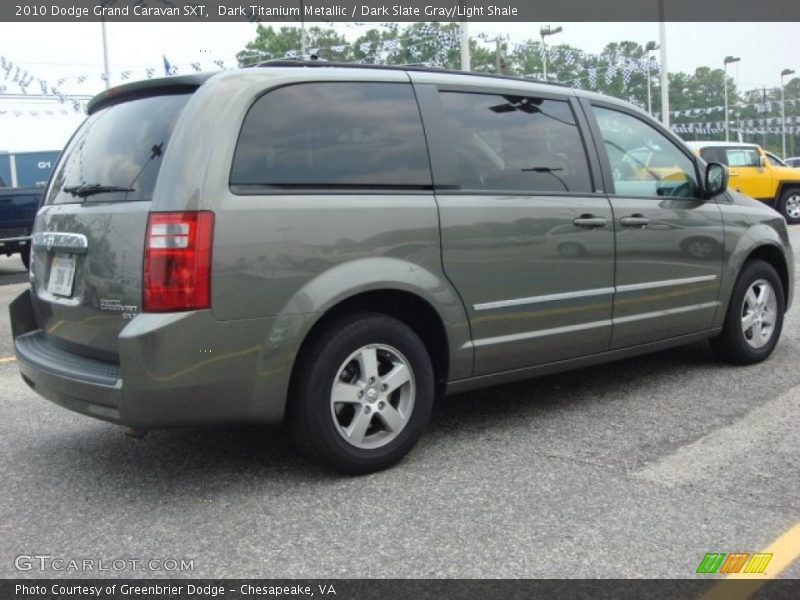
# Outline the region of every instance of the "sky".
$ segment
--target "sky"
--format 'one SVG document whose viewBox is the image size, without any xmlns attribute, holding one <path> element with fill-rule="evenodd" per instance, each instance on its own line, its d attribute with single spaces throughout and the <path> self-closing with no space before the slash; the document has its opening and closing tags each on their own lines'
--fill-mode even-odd
<svg viewBox="0 0 800 600">
<path fill-rule="evenodd" d="M 779 86 L 781 69 L 790 68 L 800 73 L 800 54 L 796 49 L 800 23 L 667 23 L 668 71 L 693 72 L 697 66 L 721 67 L 725 55 L 740 56 L 741 61 L 728 67 L 740 90 Z M 256 25 L 248 23 L 112 23 L 107 24 L 108 51 L 112 85 L 122 82 L 119 74 L 126 70 L 132 71 L 131 80 L 146 77 L 145 68 L 153 68 L 157 75 L 163 75 L 163 55 L 183 73 L 191 71 L 190 63 L 199 62 L 206 68 L 215 68 L 213 60 L 222 60 L 227 67 L 235 66 L 235 55 L 255 34 Z M 60 78 L 69 78 L 62 87 L 64 93 L 90 96 L 101 91 L 106 86 L 100 78 L 103 68 L 101 24 L 77 22 L 73 23 L 0 23 L 0 54 L 37 77 L 52 82 Z M 0 150 L 18 151 L 61 149 L 84 117 L 53 101 L 10 100 L 0 95 L 0 111 L 10 111 L 0 117 Z M 553 44 L 569 44 L 591 53 L 599 53 L 607 43 L 629 40 L 643 44 L 649 41 L 659 41 L 659 23 L 546 23 L 554 27 L 561 24 L 565 31 L 547 40 Z M 541 23 L 470 23 L 469 31 L 472 38 L 481 33 L 508 36 L 511 43 L 537 38 Z M 351 40 L 370 28 L 370 24 L 341 24 L 334 27 Z M 16 85 L 3 81 L 0 71 L 0 89 L 5 84 L 7 94 L 20 92 Z M 87 74 L 87 80 L 78 85 L 76 78 Z M 35 94 L 39 88 L 34 82 L 28 94 Z M 71 111 L 67 116 L 59 113 L 64 109 Z M 43 114 L 49 110 L 54 116 Z M 30 111 L 40 112 L 36 117 Z"/>
</svg>

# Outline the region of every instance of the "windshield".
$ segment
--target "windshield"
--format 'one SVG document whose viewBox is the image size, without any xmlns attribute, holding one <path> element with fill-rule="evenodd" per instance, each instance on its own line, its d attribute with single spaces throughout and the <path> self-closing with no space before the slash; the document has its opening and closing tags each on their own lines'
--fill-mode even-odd
<svg viewBox="0 0 800 600">
<path fill-rule="evenodd" d="M 54 175 L 47 199 L 47 204 L 85 202 L 136 201 L 151 201 L 163 154 L 180 112 L 188 100 L 189 94 L 157 96 L 125 102 L 101 110 L 87 118 L 68 145 Z"/>
<path fill-rule="evenodd" d="M 772 166 L 781 166 L 785 167 L 788 166 L 788 165 L 776 156 L 770 153 L 765 153 L 769 162 Z"/>
</svg>

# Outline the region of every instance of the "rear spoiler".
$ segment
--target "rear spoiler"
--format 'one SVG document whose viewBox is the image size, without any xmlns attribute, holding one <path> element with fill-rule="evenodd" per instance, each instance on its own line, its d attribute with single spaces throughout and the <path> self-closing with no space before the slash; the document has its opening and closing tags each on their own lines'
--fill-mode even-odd
<svg viewBox="0 0 800 600">
<path fill-rule="evenodd" d="M 123 102 L 152 96 L 173 94 L 192 93 L 215 73 L 197 73 L 192 75 L 176 76 L 143 80 L 129 83 L 113 87 L 95 96 L 87 104 L 87 114 L 91 115 L 101 109 Z"/>
</svg>

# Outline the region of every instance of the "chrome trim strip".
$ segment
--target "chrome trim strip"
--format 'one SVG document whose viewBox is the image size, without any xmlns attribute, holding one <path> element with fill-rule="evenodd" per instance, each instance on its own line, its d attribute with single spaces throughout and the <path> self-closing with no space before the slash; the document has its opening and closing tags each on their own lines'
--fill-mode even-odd
<svg viewBox="0 0 800 600">
<path fill-rule="evenodd" d="M 667 316 L 709 308 L 716 308 L 721 303 L 715 301 L 691 305 L 622 317 L 579 324 L 539 330 L 475 340 L 472 346 L 477 347 L 513 342 L 555 335 L 614 325 Z"/>
<path fill-rule="evenodd" d="M 632 322 L 646 319 L 655 318 L 709 308 L 716 308 L 720 303 L 716 301 L 684 306 L 646 313 L 643 313 L 612 319 L 614 324 Z"/>
<path fill-rule="evenodd" d="M 473 342 L 474 347 L 486 346 L 502 343 L 513 342 L 559 334 L 568 333 L 612 325 L 612 321 L 608 319 L 604 320 L 572 325 L 533 331 L 481 339 Z"/>
<path fill-rule="evenodd" d="M 88 239 L 84 234 L 56 232 L 36 232 L 33 236 L 32 246 L 39 248 L 43 248 L 49 251 L 53 250 L 76 254 L 86 254 L 88 247 Z"/>
<path fill-rule="evenodd" d="M 616 289 L 613 287 L 600 288 L 553 294 L 531 297 L 475 304 L 473 308 L 477 311 L 495 309 L 522 305 L 573 299 L 600 295 L 613 294 Z"/>
<path fill-rule="evenodd" d="M 718 275 L 705 275 L 692 277 L 631 284 L 613 287 L 596 288 L 592 289 L 522 298 L 474 304 L 472 309 L 479 311 L 497 309 L 525 305 L 573 299 L 618 293 L 622 293 L 680 285 L 685 285 L 716 280 Z"/>
<path fill-rule="evenodd" d="M 657 281 L 623 285 L 615 287 L 617 292 L 627 292 L 666 287 L 676 285 L 686 285 L 694 283 L 698 283 L 708 281 L 713 281 L 717 279 L 717 275 L 706 275 L 700 276 L 683 278 Z"/>
</svg>

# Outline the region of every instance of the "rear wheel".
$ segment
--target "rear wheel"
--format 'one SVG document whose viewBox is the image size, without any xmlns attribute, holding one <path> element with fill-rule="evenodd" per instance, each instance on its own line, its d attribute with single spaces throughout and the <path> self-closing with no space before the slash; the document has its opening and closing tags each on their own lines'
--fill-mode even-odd
<svg viewBox="0 0 800 600">
<path fill-rule="evenodd" d="M 434 376 L 431 361 L 423 343 L 411 329 L 399 320 L 375 313 L 359 313 L 336 320 L 319 332 L 304 351 L 293 380 L 287 419 L 295 446 L 308 457 L 350 474 L 363 474 L 386 468 L 401 459 L 418 441 L 430 417 L 434 395 Z"/>
<path fill-rule="evenodd" d="M 794 188 L 796 189 L 789 189 L 784 191 L 779 200 L 779 209 L 788 223 L 800 223 L 800 189 Z"/>
<path fill-rule="evenodd" d="M 715 353 L 723 360 L 736 364 L 753 364 L 766 359 L 772 352 L 780 336 L 785 308 L 783 287 L 779 276 L 771 265 L 761 260 L 753 260 L 745 264 L 734 287 L 723 328 L 722 333 L 711 341 Z"/>
</svg>

